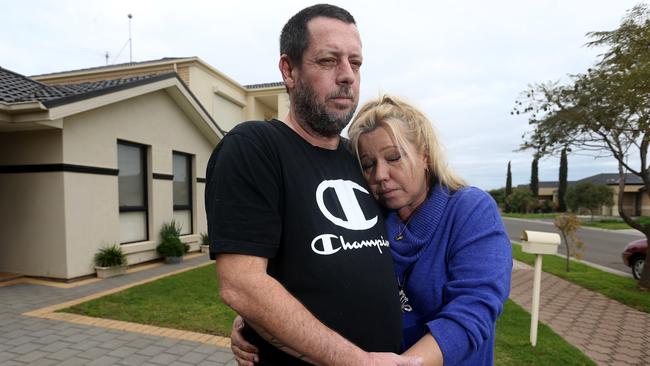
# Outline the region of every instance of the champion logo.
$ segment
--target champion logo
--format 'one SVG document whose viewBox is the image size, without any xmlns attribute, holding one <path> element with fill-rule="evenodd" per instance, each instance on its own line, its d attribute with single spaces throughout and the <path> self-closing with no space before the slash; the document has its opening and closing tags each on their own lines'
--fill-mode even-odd
<svg viewBox="0 0 650 366">
<path fill-rule="evenodd" d="M 377 222 L 379 217 L 375 216 L 370 219 L 366 218 L 356 196 L 355 191 L 359 191 L 366 194 L 370 194 L 367 190 L 355 182 L 346 180 L 327 180 L 320 183 L 316 191 L 316 201 L 321 212 L 327 219 L 336 225 L 347 229 L 357 231 L 371 229 Z M 382 247 L 389 247 L 389 242 L 383 238 L 349 242 L 345 240 L 343 236 L 339 236 L 332 234 L 321 234 L 313 239 L 311 243 L 311 249 L 316 253 L 320 255 L 331 255 L 341 251 L 353 250 L 371 247 L 376 247 L 381 254 L 382 252 Z M 325 192 L 332 189 L 343 211 L 344 218 L 338 217 L 331 213 L 324 203 Z"/>
<path fill-rule="evenodd" d="M 336 253 L 342 249 L 344 250 L 352 250 L 370 247 L 376 247 L 379 253 L 383 253 L 381 247 L 389 247 L 389 242 L 382 237 L 378 239 L 347 242 L 343 236 L 339 236 L 337 240 L 332 241 L 338 236 L 331 234 L 323 234 L 316 237 L 311 243 L 311 247 L 314 252 L 321 255 L 330 255 Z"/>
</svg>

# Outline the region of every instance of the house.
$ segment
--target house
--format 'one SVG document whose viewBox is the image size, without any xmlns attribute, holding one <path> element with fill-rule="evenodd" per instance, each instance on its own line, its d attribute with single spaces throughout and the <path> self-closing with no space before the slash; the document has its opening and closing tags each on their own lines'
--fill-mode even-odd
<svg viewBox="0 0 650 366">
<path fill-rule="evenodd" d="M 168 58 L 139 62 L 105 66 L 31 76 L 35 80 L 50 85 L 56 85 L 126 78 L 137 76 L 149 76 L 172 72 L 176 73 L 210 115 L 225 131 L 229 131 L 238 123 L 244 120 L 268 120 L 279 116 L 283 117 L 287 115 L 289 106 L 288 95 L 282 82 L 248 85 L 242 86 L 204 61 L 197 57 L 186 57 L 182 58 Z"/>
<path fill-rule="evenodd" d="M 0 271 L 38 277 L 69 280 L 94 274 L 92 258 L 102 245 L 120 243 L 131 265 L 159 258 L 155 248 L 159 240 L 158 233 L 162 224 L 173 219 L 182 224 L 182 241 L 188 243 L 192 250 L 198 250 L 200 234 L 207 231 L 203 197 L 207 162 L 214 147 L 229 129 L 243 119 L 271 119 L 286 111 L 287 97 L 281 83 L 263 84 L 246 87 L 239 85 L 197 58 L 182 58 L 104 67 L 46 75 L 30 78 L 0 67 L 0 227 L 4 235 L 0 247 Z"/>
<path fill-rule="evenodd" d="M 628 172 L 625 176 L 625 180 L 623 200 L 623 211 L 632 216 L 650 216 L 650 199 L 647 194 L 641 178 Z M 604 206 L 601 211 L 601 215 L 612 216 L 618 216 L 618 205 L 619 177 L 618 173 L 602 173 L 574 181 L 567 181 L 567 187 L 587 182 L 599 185 L 606 185 L 612 188 L 614 205 L 610 206 Z M 540 201 L 549 200 L 557 204 L 559 200 L 558 193 L 558 188 L 559 182 L 555 181 L 546 181 L 544 182 L 539 182 L 538 196 Z M 530 186 L 525 184 L 517 186 L 527 188 Z"/>
</svg>

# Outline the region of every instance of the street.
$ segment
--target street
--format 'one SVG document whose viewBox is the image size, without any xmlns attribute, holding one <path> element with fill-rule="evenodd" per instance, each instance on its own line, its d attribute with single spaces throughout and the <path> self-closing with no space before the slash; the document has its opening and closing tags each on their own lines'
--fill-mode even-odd
<svg viewBox="0 0 650 366">
<path fill-rule="evenodd" d="M 577 235 L 584 243 L 584 251 L 583 260 L 630 274 L 630 268 L 624 265 L 621 257 L 621 253 L 625 245 L 629 242 L 643 237 L 643 234 L 637 231 L 626 230 L 621 232 L 589 228 L 582 228 L 578 230 Z M 560 233 L 551 221 L 533 220 L 526 220 L 502 217 L 511 240 L 519 241 L 523 230 L 545 231 Z M 564 242 L 560 247 L 558 253 L 565 254 Z"/>
</svg>

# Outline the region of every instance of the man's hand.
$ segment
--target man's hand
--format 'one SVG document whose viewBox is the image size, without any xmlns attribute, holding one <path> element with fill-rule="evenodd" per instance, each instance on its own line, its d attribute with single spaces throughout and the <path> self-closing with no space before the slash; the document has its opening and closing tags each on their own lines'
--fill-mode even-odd
<svg viewBox="0 0 650 366">
<path fill-rule="evenodd" d="M 403 356 L 392 353 L 369 353 L 370 363 L 367 365 L 378 366 L 423 366 L 423 361 L 421 357 L 415 357 Z"/>
<path fill-rule="evenodd" d="M 242 334 L 242 330 L 245 326 L 244 320 L 238 315 L 233 322 L 233 326 L 231 334 L 231 349 L 239 366 L 254 366 L 254 363 L 259 362 L 258 349 L 244 338 Z"/>
</svg>

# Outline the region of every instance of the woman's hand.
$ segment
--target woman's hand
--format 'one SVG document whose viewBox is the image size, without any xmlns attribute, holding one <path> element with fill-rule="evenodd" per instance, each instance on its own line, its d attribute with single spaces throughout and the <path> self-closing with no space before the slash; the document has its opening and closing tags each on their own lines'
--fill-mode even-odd
<svg viewBox="0 0 650 366">
<path fill-rule="evenodd" d="M 242 329 L 246 326 L 242 317 L 238 315 L 233 322 L 233 326 L 231 334 L 231 349 L 239 366 L 254 366 L 254 362 L 259 362 L 258 353 L 258 349 L 253 345 L 245 340 L 245 339 L 242 335 Z"/>
</svg>

